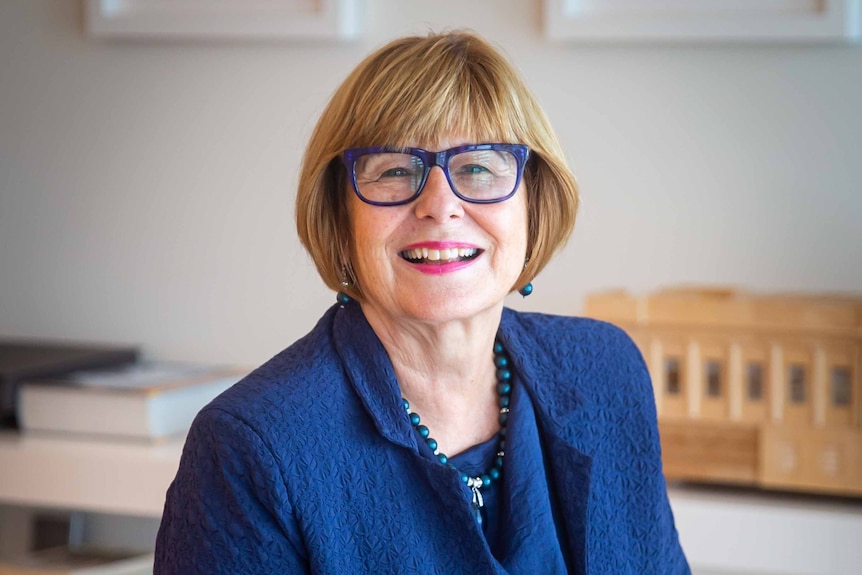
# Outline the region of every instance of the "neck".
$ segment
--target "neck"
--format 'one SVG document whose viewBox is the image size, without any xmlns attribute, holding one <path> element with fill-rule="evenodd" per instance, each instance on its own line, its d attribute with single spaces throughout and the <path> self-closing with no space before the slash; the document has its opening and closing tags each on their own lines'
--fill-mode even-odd
<svg viewBox="0 0 862 575">
<path fill-rule="evenodd" d="M 454 455 L 491 437 L 499 430 L 495 369 L 492 350 L 502 313 L 502 304 L 496 308 L 467 320 L 433 323 L 414 322 L 380 313 L 370 305 L 363 305 L 363 312 L 389 355 L 403 396 L 410 401 L 413 410 L 421 414 L 423 422 L 433 431 L 442 451 Z"/>
</svg>

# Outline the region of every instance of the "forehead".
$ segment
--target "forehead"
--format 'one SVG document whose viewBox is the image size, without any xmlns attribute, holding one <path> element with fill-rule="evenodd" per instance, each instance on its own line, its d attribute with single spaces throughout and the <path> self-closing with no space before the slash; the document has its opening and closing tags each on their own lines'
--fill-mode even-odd
<svg viewBox="0 0 862 575">
<path fill-rule="evenodd" d="M 425 125 L 418 119 L 400 126 L 388 125 L 369 130 L 363 138 L 362 147 L 370 146 L 416 147 L 432 151 L 439 151 L 463 145 L 485 143 L 518 143 L 512 130 L 507 126 L 491 126 L 486 122 L 463 122 L 463 116 L 461 126 L 454 126 L 448 122 L 430 122 Z"/>
<path fill-rule="evenodd" d="M 416 147 L 435 152 L 437 152 L 471 144 L 492 143 L 497 143 L 496 139 L 492 140 L 483 138 L 478 138 L 460 134 L 447 134 L 432 141 L 418 142 L 409 147 Z"/>
<path fill-rule="evenodd" d="M 355 112 L 352 137 L 348 137 L 350 147 L 361 147 L 374 146 L 419 147 L 431 150 L 445 149 L 462 144 L 496 142 L 518 143 L 517 133 L 522 131 L 518 126 L 520 115 L 508 103 L 481 98 L 458 90 L 451 90 L 445 93 L 412 100 L 397 92 L 388 98 L 381 98 L 369 107 L 359 107 Z"/>
</svg>

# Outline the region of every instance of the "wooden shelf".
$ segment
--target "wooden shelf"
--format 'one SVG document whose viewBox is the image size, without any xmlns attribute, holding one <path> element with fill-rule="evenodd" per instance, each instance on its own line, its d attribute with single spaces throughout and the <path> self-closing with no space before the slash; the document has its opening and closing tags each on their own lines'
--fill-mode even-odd
<svg viewBox="0 0 862 575">
<path fill-rule="evenodd" d="M 0 439 L 0 502 L 12 504 L 160 518 L 163 509 L 166 491 L 177 471 L 183 443 L 183 438 L 164 444 L 153 445 L 97 440 L 70 439 L 22 434 L 11 431 L 1 431 Z"/>
</svg>

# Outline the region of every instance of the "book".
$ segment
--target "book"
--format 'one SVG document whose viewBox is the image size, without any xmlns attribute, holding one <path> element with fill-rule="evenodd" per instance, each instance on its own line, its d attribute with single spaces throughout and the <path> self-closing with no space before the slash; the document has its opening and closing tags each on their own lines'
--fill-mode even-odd
<svg viewBox="0 0 862 575">
<path fill-rule="evenodd" d="M 37 340 L 9 339 L 0 339 L 0 428 L 14 428 L 18 426 L 15 416 L 16 410 L 18 385 L 21 380 L 30 378 L 53 377 L 77 370 L 128 364 L 138 360 L 138 351 L 136 347 L 100 345 L 86 343 L 52 342 Z"/>
<path fill-rule="evenodd" d="M 54 547 L 0 560 L 0 575 L 152 575 L 154 558 L 153 553 L 139 553 L 78 551 L 63 547 Z"/>
<path fill-rule="evenodd" d="M 18 403 L 18 419 L 21 429 L 26 432 L 74 434 L 148 441 L 156 441 L 184 434 L 200 409 L 247 374 L 248 370 L 229 367 L 177 363 L 140 362 L 116 368 L 76 371 L 60 377 L 26 380 L 20 383 Z"/>
</svg>

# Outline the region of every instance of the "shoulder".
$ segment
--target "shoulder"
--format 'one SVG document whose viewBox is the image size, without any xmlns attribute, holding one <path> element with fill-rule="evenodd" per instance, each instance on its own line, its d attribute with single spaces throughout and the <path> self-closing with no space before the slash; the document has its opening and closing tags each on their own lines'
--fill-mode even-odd
<svg viewBox="0 0 862 575">
<path fill-rule="evenodd" d="M 538 313 L 525 313 L 505 309 L 501 328 L 505 337 L 532 357 L 547 356 L 559 361 L 568 358 L 577 358 L 582 365 L 596 364 L 606 367 L 610 364 L 619 368 L 639 368 L 643 366 L 643 360 L 639 350 L 630 337 L 624 330 L 610 323 L 589 318 Z"/>
<path fill-rule="evenodd" d="M 565 413 L 579 413 L 586 418 L 594 415 L 601 420 L 608 419 L 611 413 L 629 413 L 633 406 L 647 414 L 654 410 L 654 398 L 648 369 L 639 350 L 627 333 L 613 324 L 588 318 L 559 316 L 534 313 L 520 313 L 506 310 L 501 328 L 501 336 L 515 366 L 539 403 L 561 416 Z"/>
</svg>

